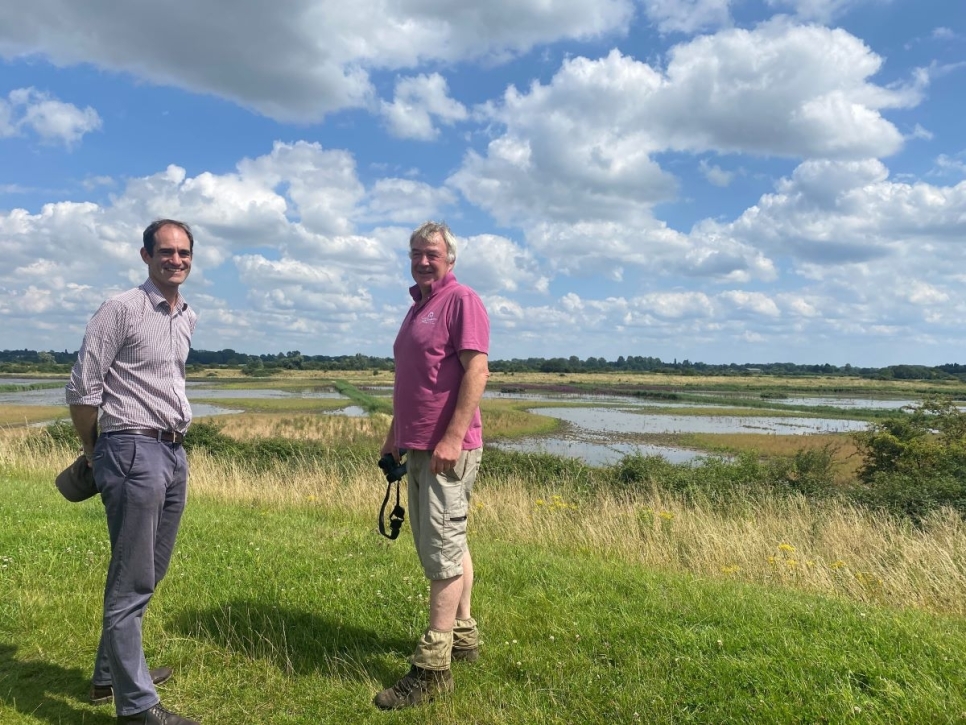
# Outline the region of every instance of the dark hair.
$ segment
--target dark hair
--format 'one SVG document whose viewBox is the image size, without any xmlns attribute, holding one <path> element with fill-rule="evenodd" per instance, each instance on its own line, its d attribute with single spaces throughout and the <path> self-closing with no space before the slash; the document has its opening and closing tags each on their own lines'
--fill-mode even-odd
<svg viewBox="0 0 966 725">
<path fill-rule="evenodd" d="M 158 231 L 165 226 L 172 225 L 178 227 L 183 230 L 189 239 L 190 249 L 193 252 L 194 239 L 189 225 L 181 221 L 169 219 L 158 219 L 151 223 L 143 232 L 143 246 L 149 256 L 153 256 L 154 248 L 156 240 L 155 236 Z"/>
</svg>

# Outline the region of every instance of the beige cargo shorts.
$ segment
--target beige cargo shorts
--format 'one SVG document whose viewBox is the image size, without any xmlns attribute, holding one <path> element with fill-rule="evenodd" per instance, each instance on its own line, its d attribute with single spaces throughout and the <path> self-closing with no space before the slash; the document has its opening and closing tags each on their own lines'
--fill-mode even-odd
<svg viewBox="0 0 966 725">
<path fill-rule="evenodd" d="M 427 578 L 431 580 L 443 580 L 463 574 L 462 560 L 467 548 L 467 522 L 471 492 L 481 461 L 482 448 L 462 451 L 453 469 L 437 475 L 432 473 L 430 467 L 432 451 L 409 451 L 407 465 L 408 476 L 407 483 L 409 517 L 418 556 Z"/>
</svg>

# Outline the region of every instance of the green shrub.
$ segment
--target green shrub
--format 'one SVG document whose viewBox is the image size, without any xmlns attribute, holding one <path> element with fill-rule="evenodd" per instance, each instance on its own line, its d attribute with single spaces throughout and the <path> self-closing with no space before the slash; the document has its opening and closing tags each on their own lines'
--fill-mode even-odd
<svg viewBox="0 0 966 725">
<path fill-rule="evenodd" d="M 221 432 L 221 426 L 213 422 L 196 422 L 190 426 L 185 436 L 184 445 L 187 452 L 202 451 L 210 455 L 218 457 L 226 457 L 237 456 L 243 453 L 244 445 Z"/>
<path fill-rule="evenodd" d="M 951 507 L 966 516 L 966 413 L 960 410 L 949 399 L 929 398 L 905 415 L 897 416 L 872 424 L 868 430 L 853 436 L 864 458 L 852 496 L 867 505 L 918 520 L 933 510 L 945 506 Z"/>
</svg>

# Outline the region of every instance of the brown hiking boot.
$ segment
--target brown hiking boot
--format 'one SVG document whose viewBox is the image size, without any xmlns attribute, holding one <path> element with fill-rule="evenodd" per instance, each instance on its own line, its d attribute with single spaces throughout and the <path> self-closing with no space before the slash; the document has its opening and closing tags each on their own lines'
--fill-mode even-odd
<svg viewBox="0 0 966 725">
<path fill-rule="evenodd" d="M 476 662 L 479 658 L 479 647 L 462 648 L 458 648 L 454 646 L 451 653 L 451 659 L 454 661 L 460 661 L 470 663 Z"/>
<path fill-rule="evenodd" d="M 453 691 L 454 685 L 451 670 L 435 671 L 422 669 L 413 665 L 408 673 L 399 680 L 395 685 L 380 692 L 374 697 L 374 704 L 379 708 L 385 710 L 399 709 L 412 706 L 431 701 L 440 693 Z"/>
</svg>

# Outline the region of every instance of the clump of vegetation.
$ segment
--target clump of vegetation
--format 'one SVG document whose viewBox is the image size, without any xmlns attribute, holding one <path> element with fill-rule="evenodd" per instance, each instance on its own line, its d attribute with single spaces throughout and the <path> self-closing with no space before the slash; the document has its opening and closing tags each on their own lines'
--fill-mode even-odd
<svg viewBox="0 0 966 725">
<path fill-rule="evenodd" d="M 708 456 L 692 464 L 673 464 L 659 456 L 630 455 L 624 458 L 612 470 L 612 485 L 619 489 L 651 490 L 682 495 L 690 501 L 726 504 L 739 500 L 760 499 L 767 496 L 800 494 L 813 498 L 825 498 L 839 494 L 834 479 L 832 447 L 826 446 L 819 449 L 803 449 L 792 457 L 764 459 L 753 452 L 744 452 L 732 458 Z"/>
<path fill-rule="evenodd" d="M 920 521 L 931 512 L 943 507 L 950 507 L 966 517 L 966 414 L 949 399 L 927 398 L 907 415 L 887 419 L 871 425 L 867 431 L 853 435 L 865 461 L 859 471 L 854 496 L 866 505 Z"/>
</svg>

